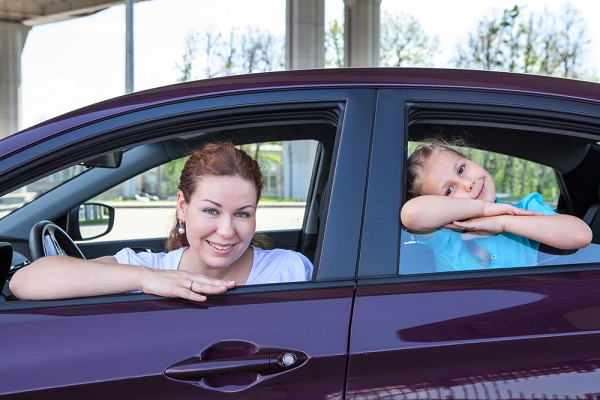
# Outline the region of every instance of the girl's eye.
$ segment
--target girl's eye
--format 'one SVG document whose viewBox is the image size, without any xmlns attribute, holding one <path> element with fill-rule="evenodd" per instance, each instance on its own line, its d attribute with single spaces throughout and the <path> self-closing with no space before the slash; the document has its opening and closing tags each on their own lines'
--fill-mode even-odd
<svg viewBox="0 0 600 400">
<path fill-rule="evenodd" d="M 217 215 L 218 213 L 218 211 L 216 209 L 212 208 L 208 208 L 204 210 L 204 212 L 210 215 Z"/>
<path fill-rule="evenodd" d="M 453 187 L 448 187 L 445 191 L 445 196 L 450 196 L 448 195 L 452 194 L 453 190 Z"/>
<path fill-rule="evenodd" d="M 463 173 L 465 169 L 465 165 L 464 164 L 462 165 L 458 168 L 458 174 L 462 174 Z"/>
</svg>

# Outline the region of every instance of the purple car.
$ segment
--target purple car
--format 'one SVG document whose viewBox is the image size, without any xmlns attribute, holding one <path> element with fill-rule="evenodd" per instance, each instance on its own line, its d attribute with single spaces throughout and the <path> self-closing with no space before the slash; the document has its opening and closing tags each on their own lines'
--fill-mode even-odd
<svg viewBox="0 0 600 400">
<path fill-rule="evenodd" d="M 600 126 L 600 84 L 558 78 L 480 71 L 396 68 L 392 69 L 337 69 L 268 73 L 197 81 L 135 93 L 76 110 L 0 140 L 0 278 L 6 280 L 34 260 L 62 250 L 69 255 L 90 258 L 114 254 L 123 247 L 161 253 L 174 213 L 175 178 L 188 151 L 212 140 L 232 140 L 259 160 L 267 178 L 258 213 L 258 227 L 276 246 L 301 252 L 315 264 L 311 281 L 241 286 L 201 303 L 138 293 L 46 301 L 17 300 L 5 283 L 0 304 L 0 399 L 324 399 L 600 399 L 600 245 Z M 470 157 L 486 165 L 496 182 L 497 197 L 511 202 L 523 193 L 539 192 L 553 212 L 577 216 L 590 225 L 595 237 L 590 245 L 575 252 L 540 246 L 536 263 L 505 268 L 482 267 L 470 270 L 441 269 L 427 239 L 402 227 L 399 211 L 406 200 L 406 160 L 416 144 L 431 136 L 463 139 Z"/>
</svg>

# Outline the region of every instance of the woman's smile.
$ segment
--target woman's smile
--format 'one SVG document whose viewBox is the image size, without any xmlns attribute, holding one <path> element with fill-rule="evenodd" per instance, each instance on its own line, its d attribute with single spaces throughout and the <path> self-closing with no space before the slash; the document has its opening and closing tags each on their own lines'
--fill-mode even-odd
<svg viewBox="0 0 600 400">
<path fill-rule="evenodd" d="M 228 267 L 237 262 L 248 247 L 255 232 L 256 226 L 255 216 L 256 212 L 257 192 L 253 182 L 247 180 L 237 176 L 206 176 L 201 179 L 196 190 L 187 203 L 182 197 L 178 199 L 180 210 L 179 218 L 185 222 L 186 228 L 186 235 L 190 245 L 190 262 L 197 266 L 197 272 L 210 275 L 209 269 L 216 268 L 220 269 Z"/>
</svg>

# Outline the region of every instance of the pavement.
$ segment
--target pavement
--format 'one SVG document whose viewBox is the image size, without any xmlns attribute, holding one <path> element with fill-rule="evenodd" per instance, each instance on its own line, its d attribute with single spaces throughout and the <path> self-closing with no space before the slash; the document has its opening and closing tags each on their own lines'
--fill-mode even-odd
<svg viewBox="0 0 600 400">
<path fill-rule="evenodd" d="M 175 202 L 163 201 L 151 201 L 147 202 L 135 201 L 128 202 L 103 202 L 115 208 L 115 223 L 113 229 L 109 234 L 98 239 L 103 241 L 120 240 L 131 238 L 149 238 L 166 237 L 174 222 L 175 216 Z M 304 216 L 305 203 L 299 202 L 280 203 L 276 202 L 259 203 L 256 216 L 257 222 L 257 231 L 301 228 Z"/>
</svg>

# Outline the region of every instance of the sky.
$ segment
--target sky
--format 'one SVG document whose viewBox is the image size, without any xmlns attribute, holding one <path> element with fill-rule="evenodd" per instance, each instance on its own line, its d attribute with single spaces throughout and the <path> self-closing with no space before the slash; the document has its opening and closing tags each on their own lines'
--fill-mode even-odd
<svg viewBox="0 0 600 400">
<path fill-rule="evenodd" d="M 21 129 L 74 109 L 125 93 L 125 5 L 117 5 L 88 17 L 35 26 L 30 30 L 22 54 L 22 96 Z M 285 34 L 285 0 L 263 0 L 251 2 L 247 0 L 149 0 L 134 4 L 134 91 L 176 83 L 181 74 L 176 65 L 181 62 L 185 47 L 185 39 L 192 30 L 201 34 L 207 31 L 228 33 L 233 29 L 240 31 L 251 25 L 271 32 L 274 36 L 283 38 Z M 588 36 L 592 40 L 588 60 L 591 69 L 600 64 L 600 26 L 593 19 L 600 15 L 600 2 L 589 0 L 403 0 L 381 0 L 381 11 L 395 13 L 403 12 L 416 18 L 427 35 L 439 39 L 439 60 L 448 60 L 457 43 L 464 42 L 482 18 L 512 7 L 516 4 L 528 11 L 540 12 L 545 8 L 557 15 L 565 4 L 570 3 L 584 19 Z M 343 0 L 326 0 L 326 24 L 334 19 L 343 20 Z"/>
</svg>

